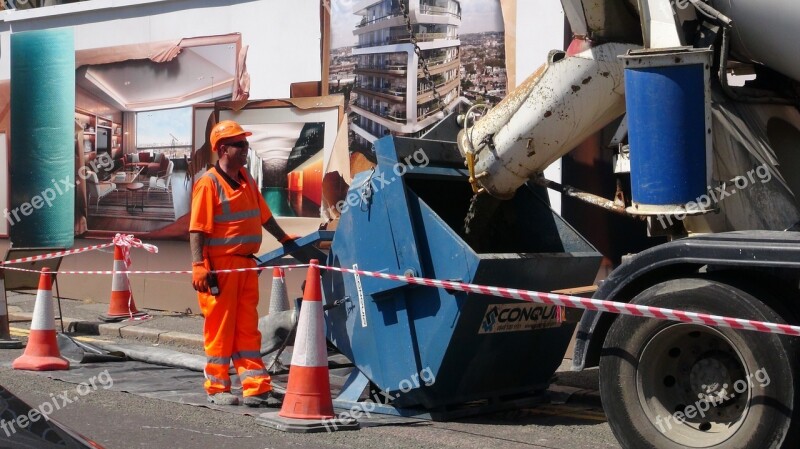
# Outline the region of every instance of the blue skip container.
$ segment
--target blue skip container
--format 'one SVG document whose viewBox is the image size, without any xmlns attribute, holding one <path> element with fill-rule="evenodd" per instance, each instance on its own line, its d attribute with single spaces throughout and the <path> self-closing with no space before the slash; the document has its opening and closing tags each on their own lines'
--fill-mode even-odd
<svg viewBox="0 0 800 449">
<path fill-rule="evenodd" d="M 681 215 L 703 213 L 694 202 L 707 192 L 711 176 L 711 122 L 709 77 L 713 54 L 711 49 L 682 48 L 637 50 L 620 57 L 625 65 L 625 83 L 631 166 L 632 205 L 627 211 L 639 215 Z"/>
<path fill-rule="evenodd" d="M 322 278 L 328 338 L 356 367 L 334 404 L 346 408 L 363 405 L 362 392 L 381 391 L 392 400 L 380 413 L 448 419 L 463 414 L 515 406 L 545 391 L 569 344 L 575 326 L 571 320 L 560 321 L 553 307 L 484 295 L 419 286 L 327 270 Z M 482 195 L 474 206 L 476 213 L 467 234 L 463 226 L 473 195 L 460 155 L 454 143 L 386 136 L 374 143 L 379 165 L 375 171 L 356 174 L 348 195 L 357 205 L 342 212 L 328 258 L 328 265 L 479 284 L 549 292 L 593 283 L 602 256 L 549 207 L 544 190 L 524 184 L 511 200 L 501 201 Z M 397 176 L 393 168 L 413 154 L 426 156 L 431 163 L 411 169 L 403 176 Z"/>
</svg>

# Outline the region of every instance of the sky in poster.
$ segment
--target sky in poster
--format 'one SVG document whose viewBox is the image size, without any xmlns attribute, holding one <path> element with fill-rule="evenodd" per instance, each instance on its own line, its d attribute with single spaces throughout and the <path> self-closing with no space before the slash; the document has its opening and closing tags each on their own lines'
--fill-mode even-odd
<svg viewBox="0 0 800 449">
<path fill-rule="evenodd" d="M 172 144 L 173 134 L 180 144 L 187 144 L 191 142 L 192 107 L 185 107 L 183 108 L 170 109 L 155 111 L 150 111 L 137 113 L 137 146 L 168 145 Z"/>
<path fill-rule="evenodd" d="M 499 0 L 462 0 L 461 4 L 462 10 L 462 22 L 460 33 L 465 34 L 492 31 L 502 31 L 504 27 Z M 351 46 L 357 44 L 357 37 L 353 35 L 353 31 L 362 18 L 353 13 L 354 6 L 362 0 L 331 0 L 331 23 L 332 33 L 331 48 L 337 48 Z"/>
</svg>

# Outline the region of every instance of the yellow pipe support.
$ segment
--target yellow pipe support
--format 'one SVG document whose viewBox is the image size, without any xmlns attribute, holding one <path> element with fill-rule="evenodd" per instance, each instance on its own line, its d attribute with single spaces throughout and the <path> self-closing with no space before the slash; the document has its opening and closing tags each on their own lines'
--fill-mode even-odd
<svg viewBox="0 0 800 449">
<path fill-rule="evenodd" d="M 467 152 L 465 156 L 466 156 L 466 160 L 469 173 L 469 182 L 471 186 L 473 193 L 475 194 L 479 193 L 479 189 L 478 182 L 475 175 L 474 156 L 473 152 Z"/>
</svg>

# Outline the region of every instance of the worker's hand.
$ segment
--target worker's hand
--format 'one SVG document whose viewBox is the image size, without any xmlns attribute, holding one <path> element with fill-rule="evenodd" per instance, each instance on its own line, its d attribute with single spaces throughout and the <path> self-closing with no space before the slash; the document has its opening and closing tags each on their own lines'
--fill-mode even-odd
<svg viewBox="0 0 800 449">
<path fill-rule="evenodd" d="M 299 238 L 299 236 L 291 234 L 286 234 L 283 238 L 278 241 L 283 245 L 286 245 L 290 243 L 292 243 Z"/>
<path fill-rule="evenodd" d="M 193 264 L 192 271 L 192 285 L 195 290 L 199 292 L 208 292 L 208 286 L 207 277 L 210 271 L 201 263 L 197 263 Z"/>
</svg>

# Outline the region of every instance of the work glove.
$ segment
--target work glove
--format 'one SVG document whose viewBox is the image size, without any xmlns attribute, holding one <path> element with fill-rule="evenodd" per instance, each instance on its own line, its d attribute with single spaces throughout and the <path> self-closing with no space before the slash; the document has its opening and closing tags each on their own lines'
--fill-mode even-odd
<svg viewBox="0 0 800 449">
<path fill-rule="evenodd" d="M 207 278 L 209 271 L 203 262 L 194 262 L 192 268 L 192 285 L 195 290 L 201 292 L 208 292 L 208 283 Z"/>
<path fill-rule="evenodd" d="M 299 236 L 291 234 L 286 234 L 283 238 L 278 241 L 283 245 L 285 245 L 293 242 L 299 238 Z"/>
</svg>

